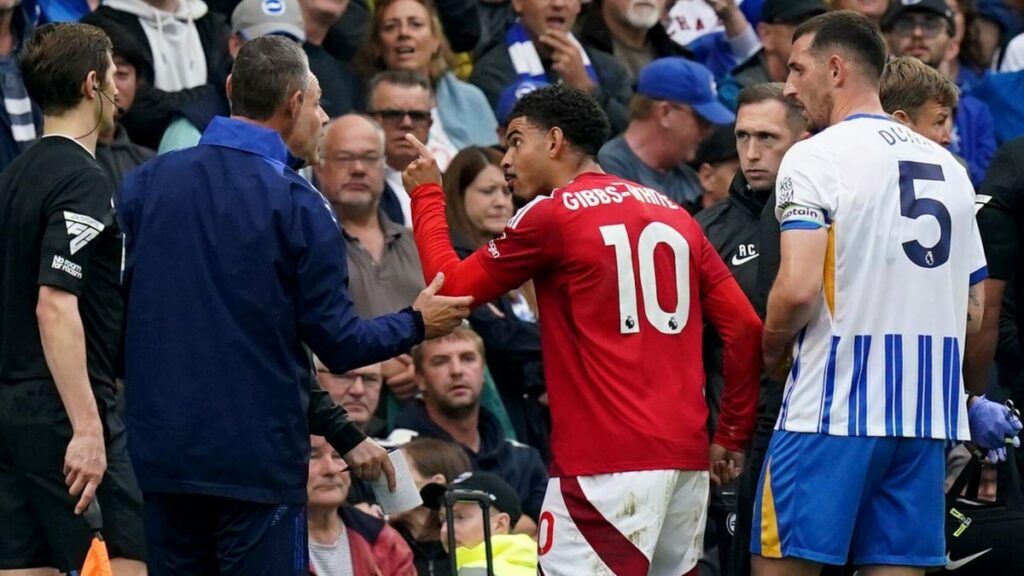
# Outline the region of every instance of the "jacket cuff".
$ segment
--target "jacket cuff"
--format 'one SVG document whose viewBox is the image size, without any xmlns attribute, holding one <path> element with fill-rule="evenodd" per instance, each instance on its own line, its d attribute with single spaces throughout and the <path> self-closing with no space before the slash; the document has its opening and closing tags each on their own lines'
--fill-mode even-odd
<svg viewBox="0 0 1024 576">
<path fill-rule="evenodd" d="M 414 309 L 410 306 L 402 311 L 407 312 L 411 315 L 413 323 L 415 339 L 412 345 L 415 345 L 422 342 L 425 337 L 425 324 L 421 312 Z"/>
<path fill-rule="evenodd" d="M 342 456 L 353 449 L 367 438 L 356 426 L 353 422 L 348 421 L 345 425 L 332 429 L 325 436 L 326 441 Z"/>
</svg>

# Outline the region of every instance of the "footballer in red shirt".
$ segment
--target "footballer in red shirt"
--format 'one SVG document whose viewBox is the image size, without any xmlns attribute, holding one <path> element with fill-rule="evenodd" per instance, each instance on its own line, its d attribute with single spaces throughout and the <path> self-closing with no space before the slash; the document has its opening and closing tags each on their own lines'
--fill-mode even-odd
<svg viewBox="0 0 1024 576">
<path fill-rule="evenodd" d="M 656 190 L 602 172 L 595 158 L 609 131 L 607 117 L 589 94 L 560 84 L 524 95 L 511 114 L 507 134 L 509 149 L 501 164 L 514 193 L 530 202 L 510 220 L 504 233 L 461 262 L 453 250 L 446 220 L 440 175 L 427 149 L 417 142 L 421 156 L 403 173 L 406 189 L 412 191 L 414 233 L 426 278 L 445 273 L 444 294 L 473 295 L 475 305 L 485 304 L 532 278 L 536 287 L 552 428 L 552 471 L 539 525 L 540 564 L 544 575 L 593 573 L 681 575 L 693 569 L 701 553 L 710 478 L 729 480 L 742 465 L 742 451 L 753 429 L 760 368 L 761 321 L 690 214 Z M 702 355 L 702 328 L 708 320 L 724 338 L 725 389 L 719 425 L 713 441 L 708 438 Z"/>
</svg>

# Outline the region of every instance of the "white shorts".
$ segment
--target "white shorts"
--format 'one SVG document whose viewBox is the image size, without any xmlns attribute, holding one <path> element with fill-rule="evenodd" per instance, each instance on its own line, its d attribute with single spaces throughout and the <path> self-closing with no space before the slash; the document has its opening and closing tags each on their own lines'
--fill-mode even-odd
<svg viewBox="0 0 1024 576">
<path fill-rule="evenodd" d="M 680 576 L 693 569 L 701 555 L 709 497 L 709 473 L 705 471 L 656 470 L 549 479 L 538 528 L 540 574 L 547 576 L 576 575 L 655 576 Z"/>
</svg>

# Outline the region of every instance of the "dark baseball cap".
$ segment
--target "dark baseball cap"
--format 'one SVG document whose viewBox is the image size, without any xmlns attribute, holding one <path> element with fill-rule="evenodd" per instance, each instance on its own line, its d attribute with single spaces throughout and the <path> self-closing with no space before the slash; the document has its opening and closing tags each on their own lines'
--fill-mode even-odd
<svg viewBox="0 0 1024 576">
<path fill-rule="evenodd" d="M 882 20 L 882 28 L 887 30 L 892 27 L 892 22 L 904 15 L 911 13 L 928 13 L 940 16 L 947 20 L 951 27 L 954 22 L 954 17 L 953 13 L 944 0 L 892 0 L 888 9 Z"/>
<path fill-rule="evenodd" d="M 702 141 L 699 145 L 693 165 L 697 167 L 705 163 L 714 164 L 730 160 L 738 159 L 734 124 L 717 126 L 713 133 Z"/>
<path fill-rule="evenodd" d="M 799 24 L 810 18 L 827 12 L 828 8 L 823 0 L 765 0 L 762 9 L 761 21 L 770 24 Z"/>
<path fill-rule="evenodd" d="M 663 100 L 687 105 L 703 118 L 714 124 L 727 124 L 735 121 L 735 115 L 719 101 L 713 75 L 709 69 L 700 64 L 681 57 L 668 57 L 654 60 L 641 69 L 637 77 L 636 93 L 655 100 Z"/>
<path fill-rule="evenodd" d="M 434 483 L 427 484 L 421 490 L 421 497 L 425 507 L 432 509 L 441 509 L 444 505 L 444 494 L 449 490 L 467 490 L 483 492 L 490 496 L 492 508 L 510 515 L 510 526 L 514 526 L 522 515 L 522 511 L 518 495 L 512 487 L 498 475 L 486 472 L 468 472 L 459 476 L 449 485 Z"/>
</svg>

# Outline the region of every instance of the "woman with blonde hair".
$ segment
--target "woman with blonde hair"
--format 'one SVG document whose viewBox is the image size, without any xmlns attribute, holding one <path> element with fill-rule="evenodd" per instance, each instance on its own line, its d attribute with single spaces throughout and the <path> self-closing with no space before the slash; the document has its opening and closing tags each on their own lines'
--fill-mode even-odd
<svg viewBox="0 0 1024 576">
<path fill-rule="evenodd" d="M 430 0 L 382 0 L 377 2 L 369 28 L 366 42 L 356 58 L 356 68 L 368 78 L 383 70 L 411 70 L 429 78 L 434 89 L 435 97 L 432 113 L 432 123 L 427 144 L 443 170 L 459 150 L 468 146 L 488 146 L 497 144 L 496 130 L 497 123 L 490 105 L 480 89 L 457 78 L 453 72 L 454 59 Z"/>
</svg>

